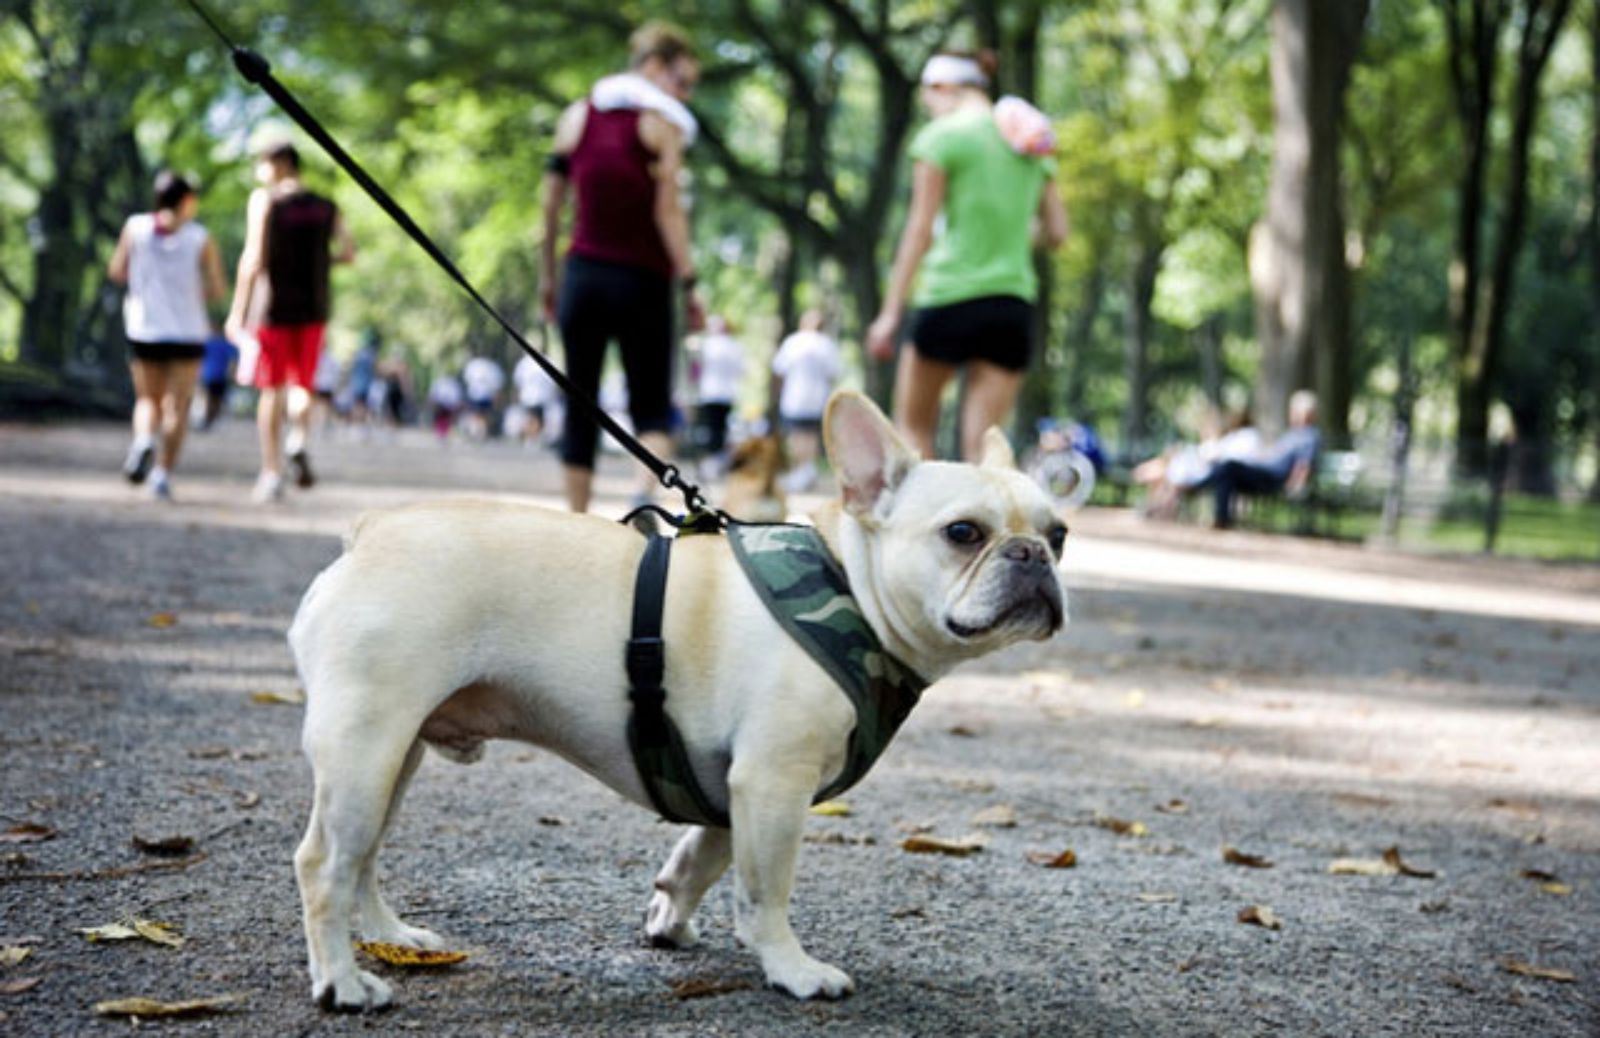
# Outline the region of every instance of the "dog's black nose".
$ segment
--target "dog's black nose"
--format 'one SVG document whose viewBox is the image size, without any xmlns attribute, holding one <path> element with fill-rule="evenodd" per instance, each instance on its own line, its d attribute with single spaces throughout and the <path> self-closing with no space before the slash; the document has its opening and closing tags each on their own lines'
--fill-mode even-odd
<svg viewBox="0 0 1600 1038">
<path fill-rule="evenodd" d="M 1041 542 L 1026 538 L 1015 538 L 1002 546 L 1000 550 L 1003 558 L 1033 568 L 1050 568 L 1051 558 L 1048 546 Z"/>
</svg>

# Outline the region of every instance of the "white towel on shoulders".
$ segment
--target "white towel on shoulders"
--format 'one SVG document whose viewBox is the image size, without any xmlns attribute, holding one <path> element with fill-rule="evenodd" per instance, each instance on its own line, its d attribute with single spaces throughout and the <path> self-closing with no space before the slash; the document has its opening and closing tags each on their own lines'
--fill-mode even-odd
<svg viewBox="0 0 1600 1038">
<path fill-rule="evenodd" d="M 655 112 L 680 129 L 684 136 L 684 147 L 692 145 L 697 135 L 698 127 L 696 119 L 686 106 L 638 73 L 628 72 L 606 77 L 598 81 L 591 91 L 590 101 L 598 110 L 641 109 Z"/>
</svg>

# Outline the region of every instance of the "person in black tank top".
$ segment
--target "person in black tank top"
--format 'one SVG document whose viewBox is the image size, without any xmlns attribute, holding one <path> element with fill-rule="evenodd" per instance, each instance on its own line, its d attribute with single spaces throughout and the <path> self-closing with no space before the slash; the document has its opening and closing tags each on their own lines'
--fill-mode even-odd
<svg viewBox="0 0 1600 1038">
<path fill-rule="evenodd" d="M 308 489 L 314 482 L 306 447 L 313 398 L 311 392 L 330 309 L 329 273 L 332 263 L 353 261 L 354 248 L 335 204 L 301 186 L 299 156 L 292 144 L 280 143 L 259 152 L 255 175 L 262 185 L 250 197 L 246 244 L 239 263 L 233 306 L 227 322 L 231 338 L 253 337 L 259 346 L 252 382 L 260 391 L 258 418 L 262 464 L 253 497 L 262 502 L 283 498 L 284 426 L 289 426 L 287 449 L 297 485 Z"/>
</svg>

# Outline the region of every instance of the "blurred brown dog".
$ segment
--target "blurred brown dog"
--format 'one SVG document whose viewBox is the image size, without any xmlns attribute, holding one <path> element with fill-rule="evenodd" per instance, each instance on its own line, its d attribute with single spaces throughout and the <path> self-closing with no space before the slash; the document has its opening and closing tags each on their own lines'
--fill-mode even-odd
<svg viewBox="0 0 1600 1038">
<path fill-rule="evenodd" d="M 732 453 L 722 504 L 723 509 L 734 518 L 748 522 L 784 522 L 788 517 L 787 500 L 778 480 L 783 468 L 781 442 L 777 436 L 767 435 L 744 440 Z"/>
</svg>

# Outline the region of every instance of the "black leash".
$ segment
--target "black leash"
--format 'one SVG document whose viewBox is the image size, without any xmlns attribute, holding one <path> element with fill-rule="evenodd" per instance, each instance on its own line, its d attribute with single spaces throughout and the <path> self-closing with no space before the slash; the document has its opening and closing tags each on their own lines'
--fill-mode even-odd
<svg viewBox="0 0 1600 1038">
<path fill-rule="evenodd" d="M 577 392 L 565 373 L 535 348 L 478 291 L 397 202 L 384 190 L 272 74 L 269 62 L 256 53 L 237 45 L 197 0 L 186 0 L 188 5 L 230 51 L 235 65 L 242 77 L 266 92 L 418 245 L 557 383 L 569 401 L 579 403 L 597 423 L 653 474 L 664 487 L 680 491 L 691 519 L 706 515 L 720 527 L 724 521 L 722 512 L 711 510 L 699 486 L 684 479 L 679 468 L 659 458 L 586 395 Z"/>
</svg>

